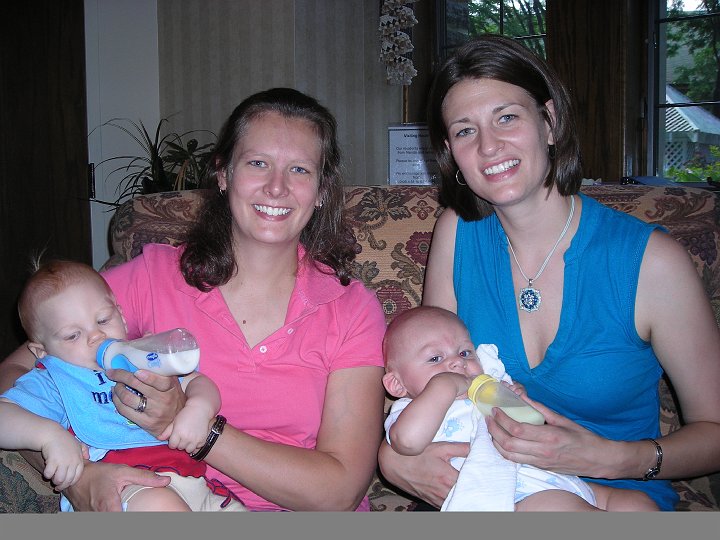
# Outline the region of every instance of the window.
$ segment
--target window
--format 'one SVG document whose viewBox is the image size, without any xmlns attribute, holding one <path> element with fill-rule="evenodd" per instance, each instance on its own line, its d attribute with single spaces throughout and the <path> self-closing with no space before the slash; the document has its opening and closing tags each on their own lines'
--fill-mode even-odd
<svg viewBox="0 0 720 540">
<path fill-rule="evenodd" d="M 546 0 L 439 0 L 436 5 L 437 35 L 436 65 L 442 62 L 456 47 L 482 33 L 494 33 L 514 37 L 545 58 L 546 12 Z"/>
<path fill-rule="evenodd" d="M 709 177 L 720 181 L 720 0 L 655 0 L 651 1 L 649 53 L 649 77 L 648 118 L 648 172 L 681 182 L 705 181 Z"/>
</svg>

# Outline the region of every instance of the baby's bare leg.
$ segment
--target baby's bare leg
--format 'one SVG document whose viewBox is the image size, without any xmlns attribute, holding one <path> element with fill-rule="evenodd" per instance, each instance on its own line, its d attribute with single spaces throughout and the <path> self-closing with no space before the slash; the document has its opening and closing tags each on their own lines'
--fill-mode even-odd
<svg viewBox="0 0 720 540">
<path fill-rule="evenodd" d="M 564 490 L 554 489 L 549 489 L 534 494 L 527 497 L 516 504 L 516 511 L 521 512 L 555 511 L 568 512 L 583 512 L 604 511 L 592 505 L 576 494 Z"/>
<path fill-rule="evenodd" d="M 181 497 L 174 490 L 167 487 L 162 488 L 146 488 L 139 491 L 133 495 L 127 502 L 127 512 L 141 511 L 148 512 L 187 512 L 192 511 Z"/>
<path fill-rule="evenodd" d="M 637 512 L 660 511 L 655 502 L 644 492 L 637 490 L 615 488 L 608 486 L 593 483 L 591 487 L 595 495 L 599 507 L 608 511 L 619 512 Z"/>
</svg>

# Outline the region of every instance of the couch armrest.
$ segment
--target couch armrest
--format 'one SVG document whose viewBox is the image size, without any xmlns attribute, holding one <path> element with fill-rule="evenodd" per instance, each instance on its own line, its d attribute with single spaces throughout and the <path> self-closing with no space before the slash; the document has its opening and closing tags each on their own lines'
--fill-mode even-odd
<svg viewBox="0 0 720 540">
<path fill-rule="evenodd" d="M 5 450 L 0 450 L 0 513 L 51 513 L 59 511 L 59 494 L 55 493 L 49 483 L 43 479 L 40 473 L 28 464 L 18 452 Z"/>
</svg>

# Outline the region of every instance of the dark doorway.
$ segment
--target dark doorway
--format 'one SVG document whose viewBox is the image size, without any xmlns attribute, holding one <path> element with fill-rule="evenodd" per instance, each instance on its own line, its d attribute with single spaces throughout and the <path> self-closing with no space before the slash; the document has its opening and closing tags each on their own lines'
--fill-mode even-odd
<svg viewBox="0 0 720 540">
<path fill-rule="evenodd" d="M 25 340 L 16 315 L 17 296 L 27 276 L 32 254 L 44 250 L 47 256 L 67 258 L 92 263 L 90 211 L 88 198 L 84 23 L 83 0 L 29 0 L 5 5 L 0 29 L 0 317 L 0 360 Z"/>
</svg>

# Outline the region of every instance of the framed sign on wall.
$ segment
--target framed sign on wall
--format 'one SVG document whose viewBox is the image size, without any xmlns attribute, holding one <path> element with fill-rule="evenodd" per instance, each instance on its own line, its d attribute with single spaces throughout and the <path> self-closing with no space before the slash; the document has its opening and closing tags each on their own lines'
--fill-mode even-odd
<svg viewBox="0 0 720 540">
<path fill-rule="evenodd" d="M 431 185 L 439 182 L 440 174 L 439 167 L 431 148 L 427 126 L 423 123 L 403 123 L 388 125 L 388 143 L 389 161 L 388 180 L 389 184 L 402 185 Z"/>
</svg>

